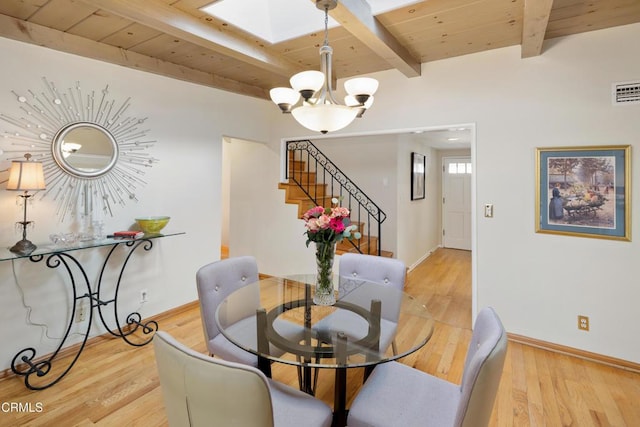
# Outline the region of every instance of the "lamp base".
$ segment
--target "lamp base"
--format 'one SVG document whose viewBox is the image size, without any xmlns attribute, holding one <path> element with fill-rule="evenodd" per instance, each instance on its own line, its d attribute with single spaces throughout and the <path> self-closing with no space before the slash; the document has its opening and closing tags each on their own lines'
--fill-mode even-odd
<svg viewBox="0 0 640 427">
<path fill-rule="evenodd" d="M 37 246 L 30 241 L 25 239 L 18 241 L 14 246 L 9 249 L 11 252 L 16 253 L 20 255 L 28 255 L 34 251 L 37 247 Z"/>
</svg>

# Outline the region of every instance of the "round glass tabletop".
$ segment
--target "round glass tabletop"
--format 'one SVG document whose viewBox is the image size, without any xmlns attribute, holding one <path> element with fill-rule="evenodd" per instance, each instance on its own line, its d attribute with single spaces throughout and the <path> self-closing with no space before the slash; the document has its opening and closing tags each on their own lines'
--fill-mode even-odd
<svg viewBox="0 0 640 427">
<path fill-rule="evenodd" d="M 408 294 L 391 287 L 376 283 L 348 278 L 337 278 L 337 303 L 330 306 L 321 306 L 313 304 L 313 275 L 290 278 L 267 278 L 234 291 L 220 304 L 216 313 L 216 321 L 221 332 L 232 343 L 262 358 L 282 363 L 312 368 L 344 368 L 369 366 L 403 357 L 421 348 L 432 336 L 434 321 L 424 305 Z"/>
</svg>

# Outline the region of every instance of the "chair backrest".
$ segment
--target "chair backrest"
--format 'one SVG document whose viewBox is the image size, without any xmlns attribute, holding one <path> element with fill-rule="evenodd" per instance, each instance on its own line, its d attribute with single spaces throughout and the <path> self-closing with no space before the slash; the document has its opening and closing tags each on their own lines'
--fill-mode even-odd
<svg viewBox="0 0 640 427">
<path fill-rule="evenodd" d="M 372 282 L 380 285 L 379 291 L 375 293 L 382 302 L 382 318 L 393 321 L 397 321 L 401 303 L 402 293 L 397 291 L 403 291 L 406 277 L 406 267 L 402 261 L 386 257 L 351 253 L 345 253 L 339 258 L 340 294 L 341 299 L 357 304 L 368 309 L 371 302 L 371 296 L 360 289 L 350 287 L 360 281 Z"/>
<path fill-rule="evenodd" d="M 170 427 L 193 426 L 240 426 L 273 427 L 274 422 L 272 402 L 268 381 L 262 372 L 249 366 L 213 358 L 196 352 L 175 340 L 172 336 L 163 331 L 158 331 L 153 338 L 155 356 L 168 420 Z"/>
<path fill-rule="evenodd" d="M 257 263 L 255 258 L 251 256 L 244 256 L 230 258 L 210 263 L 200 268 L 196 274 L 196 280 L 201 314 L 205 337 L 207 343 L 220 333 L 215 321 L 215 312 L 220 303 L 231 293 L 236 290 L 259 280 Z M 243 309 L 236 308 L 234 312 L 240 319 L 246 316 L 255 315 L 255 310 L 259 305 L 259 293 L 256 293 L 246 300 L 247 306 Z"/>
<path fill-rule="evenodd" d="M 490 307 L 485 307 L 478 314 L 466 357 L 461 385 L 461 397 L 454 425 L 462 427 L 485 426 L 489 423 L 504 364 L 507 348 L 507 334 L 496 312 Z"/>
<path fill-rule="evenodd" d="M 392 258 L 370 255 L 351 253 L 345 253 L 339 257 L 339 276 L 348 279 L 359 279 L 377 283 L 394 287 L 400 290 L 404 289 L 406 274 L 406 269 L 405 265 L 402 261 Z"/>
</svg>

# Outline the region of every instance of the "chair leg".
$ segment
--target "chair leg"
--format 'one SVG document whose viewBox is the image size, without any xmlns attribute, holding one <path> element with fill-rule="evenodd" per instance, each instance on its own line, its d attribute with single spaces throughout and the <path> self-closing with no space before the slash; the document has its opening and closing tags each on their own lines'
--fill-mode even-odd
<svg viewBox="0 0 640 427">
<path fill-rule="evenodd" d="M 392 347 L 393 355 L 396 356 L 397 354 L 397 347 L 395 339 L 392 342 Z"/>
<path fill-rule="evenodd" d="M 317 388 L 318 376 L 319 372 L 319 368 L 315 368 L 314 372 L 314 376 L 313 387 L 312 389 L 313 391 L 314 396 Z M 319 363 L 319 358 L 316 358 L 316 363 Z"/>
<path fill-rule="evenodd" d="M 302 372 L 302 367 L 299 365 L 297 365 L 297 372 L 298 376 L 299 388 L 302 392 L 303 391 Z M 298 363 L 300 363 L 300 358 L 301 357 L 297 356 Z"/>
</svg>

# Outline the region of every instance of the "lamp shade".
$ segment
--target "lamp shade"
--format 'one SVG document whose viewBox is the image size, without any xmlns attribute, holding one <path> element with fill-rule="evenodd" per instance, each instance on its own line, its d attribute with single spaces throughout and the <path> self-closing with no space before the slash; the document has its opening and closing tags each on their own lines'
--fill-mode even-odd
<svg viewBox="0 0 640 427">
<path fill-rule="evenodd" d="M 277 87 L 270 90 L 270 96 L 273 102 L 278 105 L 284 104 L 287 105 L 293 105 L 297 103 L 300 97 L 300 93 L 290 88 L 282 87 Z"/>
<path fill-rule="evenodd" d="M 350 95 L 354 96 L 361 95 L 367 95 L 372 96 L 377 90 L 379 84 L 377 80 L 372 78 L 366 77 L 360 77 L 347 80 L 344 84 L 346 92 Z"/>
<path fill-rule="evenodd" d="M 24 160 L 17 160 L 12 162 L 9 173 L 9 177 L 6 189 L 16 191 L 36 191 L 45 189 L 45 183 L 42 163 L 34 161 Z"/>
<path fill-rule="evenodd" d="M 300 124 L 309 129 L 314 131 L 318 131 L 323 133 L 335 131 L 343 128 L 349 125 L 356 117 L 358 113 L 357 109 L 341 105 L 327 103 L 318 105 L 303 105 L 292 110 L 292 115 Z"/>
<path fill-rule="evenodd" d="M 325 76 L 322 72 L 314 70 L 300 72 L 294 75 L 290 79 L 290 83 L 293 89 L 298 92 L 305 90 L 314 93 L 318 91 L 323 85 L 325 80 Z"/>
</svg>

